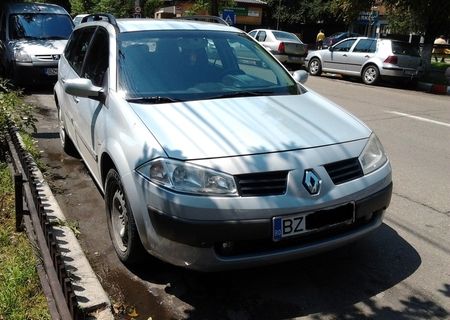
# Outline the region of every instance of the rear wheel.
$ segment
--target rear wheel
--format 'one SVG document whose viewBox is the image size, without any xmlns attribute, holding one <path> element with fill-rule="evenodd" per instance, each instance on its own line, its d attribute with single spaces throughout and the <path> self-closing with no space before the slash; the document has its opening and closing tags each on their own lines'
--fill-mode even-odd
<svg viewBox="0 0 450 320">
<path fill-rule="evenodd" d="M 364 83 L 368 85 L 372 85 L 376 84 L 379 80 L 380 77 L 378 68 L 374 65 L 369 65 L 365 67 L 362 74 L 362 79 Z"/>
<path fill-rule="evenodd" d="M 133 215 L 128 203 L 127 197 L 119 175 L 115 169 L 110 169 L 106 177 L 105 196 L 105 203 L 109 233 L 115 250 L 120 260 L 124 263 L 130 265 L 136 264 L 143 259 L 146 255 L 138 234 L 137 229 Z"/>
<path fill-rule="evenodd" d="M 314 76 L 319 75 L 321 74 L 322 70 L 321 63 L 319 59 L 317 58 L 312 58 L 309 63 L 308 68 L 310 74 Z"/>
</svg>

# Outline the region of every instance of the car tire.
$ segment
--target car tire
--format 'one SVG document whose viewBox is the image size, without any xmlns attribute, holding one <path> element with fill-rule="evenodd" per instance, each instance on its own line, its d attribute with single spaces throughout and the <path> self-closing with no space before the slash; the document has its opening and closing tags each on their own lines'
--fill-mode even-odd
<svg viewBox="0 0 450 320">
<path fill-rule="evenodd" d="M 379 70 L 376 66 L 371 64 L 365 67 L 362 73 L 362 80 L 365 84 L 369 85 L 373 85 L 377 83 L 379 81 L 380 75 Z"/>
<path fill-rule="evenodd" d="M 143 259 L 146 255 L 138 233 L 135 221 L 123 186 L 118 172 L 114 169 L 110 169 L 106 177 L 105 190 L 105 204 L 109 234 L 118 257 L 124 264 L 131 265 L 135 265 Z"/>
<path fill-rule="evenodd" d="M 322 70 L 321 62 L 320 61 L 318 58 L 312 58 L 309 63 L 308 66 L 308 70 L 310 74 L 314 76 L 318 76 L 321 74 Z"/>
<path fill-rule="evenodd" d="M 61 144 L 64 151 L 67 154 L 74 157 L 79 157 L 78 153 L 74 144 L 72 140 L 67 133 L 65 129 L 65 121 L 64 121 L 61 108 L 58 105 L 57 111 L 58 109 L 58 117 L 59 135 Z"/>
</svg>

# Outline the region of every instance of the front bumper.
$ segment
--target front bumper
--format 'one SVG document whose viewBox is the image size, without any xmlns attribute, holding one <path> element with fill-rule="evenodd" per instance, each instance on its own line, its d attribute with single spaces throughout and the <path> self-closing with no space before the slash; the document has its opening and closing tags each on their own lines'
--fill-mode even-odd
<svg viewBox="0 0 450 320">
<path fill-rule="evenodd" d="M 51 84 L 57 82 L 57 77 L 58 63 L 56 60 L 55 62 L 41 63 L 34 62 L 26 63 L 22 63 L 16 62 L 14 66 L 13 75 L 13 79 L 16 84 L 26 85 L 37 84 Z"/>
<path fill-rule="evenodd" d="M 392 182 L 387 187 L 369 196 L 355 202 L 355 221 L 351 224 L 322 228 L 313 233 L 275 242 L 272 239 L 272 219 L 233 220 L 223 221 L 197 221 L 173 217 L 149 207 L 148 212 L 154 229 L 159 236 L 170 241 L 173 250 L 179 244 L 185 252 L 192 251 L 197 258 L 183 265 L 190 268 L 210 271 L 275 263 L 313 254 L 349 243 L 375 229 L 381 225 L 384 211 L 389 205 L 392 192 Z"/>
</svg>

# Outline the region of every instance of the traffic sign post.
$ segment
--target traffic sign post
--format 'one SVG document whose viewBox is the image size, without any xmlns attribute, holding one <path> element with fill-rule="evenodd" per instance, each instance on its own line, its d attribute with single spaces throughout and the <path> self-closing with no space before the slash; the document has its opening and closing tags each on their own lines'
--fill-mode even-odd
<svg viewBox="0 0 450 320">
<path fill-rule="evenodd" d="M 232 10 L 223 10 L 222 14 L 222 18 L 230 25 L 234 25 L 236 22 L 236 15 L 234 11 Z"/>
</svg>

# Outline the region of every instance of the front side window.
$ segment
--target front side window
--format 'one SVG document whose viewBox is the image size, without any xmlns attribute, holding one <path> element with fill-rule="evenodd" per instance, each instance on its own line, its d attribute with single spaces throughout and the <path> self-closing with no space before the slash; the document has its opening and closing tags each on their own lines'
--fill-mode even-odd
<svg viewBox="0 0 450 320">
<path fill-rule="evenodd" d="M 92 83 L 97 86 L 102 86 L 104 77 L 109 64 L 109 41 L 108 32 L 102 28 L 98 28 L 93 38 L 85 60 L 83 68 L 82 77 L 86 78 L 91 79 Z"/>
<path fill-rule="evenodd" d="M 80 75 L 84 60 L 86 54 L 92 37 L 97 27 L 89 27 L 75 30 L 69 40 L 64 53 L 67 60 L 77 74 Z"/>
<path fill-rule="evenodd" d="M 333 47 L 333 51 L 344 52 L 348 52 L 354 43 L 355 41 L 355 39 L 348 39 L 350 40 L 346 40 L 342 42 L 341 42 Z"/>
<path fill-rule="evenodd" d="M 256 95 L 275 95 L 296 94 L 301 93 L 298 85 L 271 55 L 263 48 L 246 35 L 226 32 L 216 32 L 178 31 L 152 31 L 123 33 L 119 34 L 119 85 L 128 98 L 165 97 L 160 101 L 169 100 L 181 101 L 220 98 L 235 95 L 249 96 Z"/>
<path fill-rule="evenodd" d="M 10 39 L 35 39 L 39 40 L 56 39 L 68 39 L 72 31 L 73 26 L 70 16 L 62 14 L 25 13 L 23 14 L 14 14 L 9 17 L 9 35 Z"/>
</svg>

